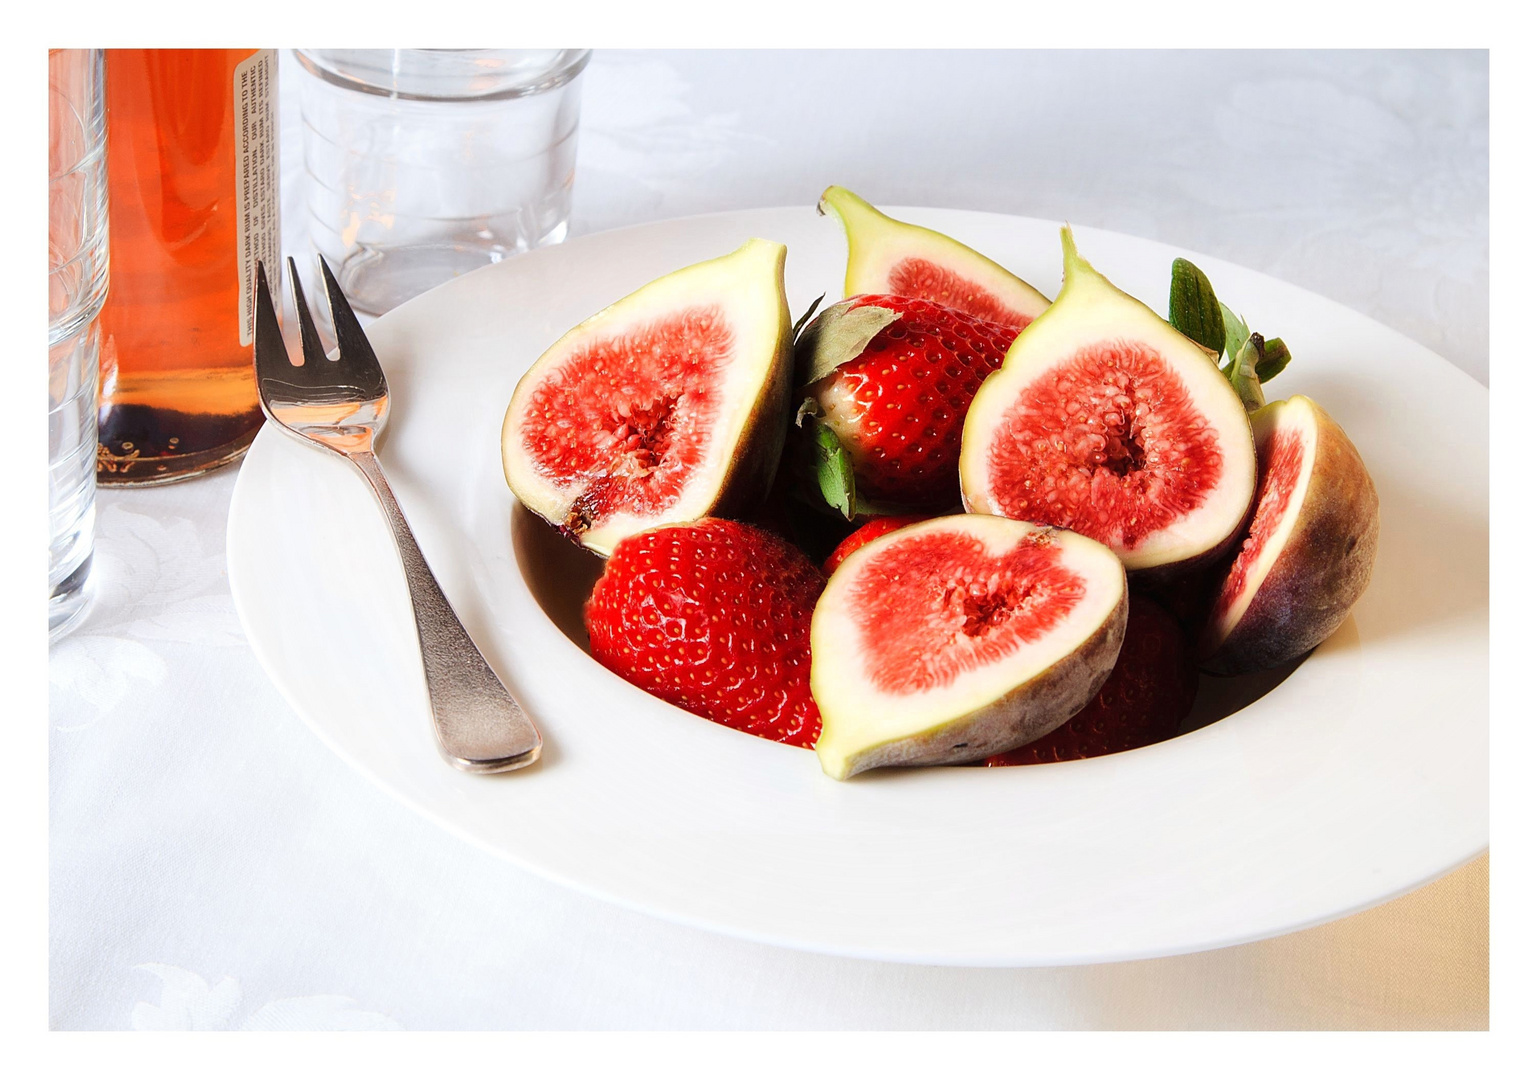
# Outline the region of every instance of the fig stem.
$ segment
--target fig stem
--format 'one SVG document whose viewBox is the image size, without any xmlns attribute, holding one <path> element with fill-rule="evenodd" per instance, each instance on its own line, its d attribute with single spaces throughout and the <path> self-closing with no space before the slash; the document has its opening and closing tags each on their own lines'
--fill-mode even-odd
<svg viewBox="0 0 1538 1080">
<path fill-rule="evenodd" d="M 1268 382 L 1285 369 L 1291 360 L 1290 351 L 1281 338 L 1266 339 L 1260 350 L 1261 355 L 1256 367 L 1257 376 L 1262 384 Z"/>
<path fill-rule="evenodd" d="M 1066 290 L 1067 285 L 1081 274 L 1085 273 L 1098 275 L 1093 266 L 1079 254 L 1070 226 L 1065 223 L 1061 229 L 1061 239 L 1064 258 L 1064 285 Z"/>
<path fill-rule="evenodd" d="M 1266 341 L 1259 333 L 1250 335 L 1239 348 L 1230 367 L 1229 379 L 1248 412 L 1253 412 L 1266 404 L 1259 377 L 1256 373 L 1256 368 Z"/>
</svg>

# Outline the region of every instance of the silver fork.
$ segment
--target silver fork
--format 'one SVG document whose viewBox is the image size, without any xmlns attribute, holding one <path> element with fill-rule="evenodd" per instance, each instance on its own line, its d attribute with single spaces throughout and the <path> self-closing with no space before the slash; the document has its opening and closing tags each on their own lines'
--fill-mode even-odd
<svg viewBox="0 0 1538 1080">
<path fill-rule="evenodd" d="M 323 257 L 320 264 L 338 342 L 337 359 L 327 358 L 305 299 L 293 258 L 288 258 L 289 280 L 300 329 L 303 365 L 294 367 L 287 352 L 263 267 L 258 264 L 254 355 L 260 402 L 268 418 L 293 436 L 341 455 L 358 468 L 375 492 L 390 526 L 403 563 L 414 614 L 438 744 L 444 757 L 457 768 L 478 773 L 506 772 L 532 764 L 540 756 L 541 736 L 466 633 L 426 562 L 374 455 L 374 440 L 389 415 L 389 395 L 386 380 L 368 340 Z"/>
</svg>

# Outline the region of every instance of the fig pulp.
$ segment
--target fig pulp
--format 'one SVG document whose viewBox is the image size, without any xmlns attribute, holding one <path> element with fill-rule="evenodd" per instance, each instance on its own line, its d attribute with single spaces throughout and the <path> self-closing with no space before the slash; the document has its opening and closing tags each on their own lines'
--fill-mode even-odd
<svg viewBox="0 0 1538 1080">
<path fill-rule="evenodd" d="M 1218 589 L 1217 598 L 1200 643 L 1201 667 L 1216 674 L 1237 674 L 1280 666 L 1314 649 L 1339 627 L 1368 584 L 1377 546 L 1379 518 L 1377 493 L 1360 455 L 1340 427 L 1312 399 L 1299 395 L 1261 407 L 1251 416 L 1261 463 L 1259 494 L 1247 534 Z"/>
<path fill-rule="evenodd" d="M 960 462 L 961 495 L 968 510 L 1064 527 L 1100 541 L 1117 553 L 1130 571 L 1178 572 L 1219 556 L 1235 541 L 1249 507 L 1255 484 L 1255 453 L 1247 414 L 1238 396 L 1202 349 L 1137 300 L 1120 291 L 1079 256 L 1069 229 L 1062 232 L 1065 261 L 1064 287 L 1055 303 L 1016 337 L 1001 368 L 983 382 L 965 419 Z"/>
<path fill-rule="evenodd" d="M 845 297 L 863 294 L 889 294 L 932 300 L 990 322 L 1001 323 L 1018 330 L 1045 311 L 1050 302 L 1033 287 L 978 252 L 941 233 L 890 218 L 849 190 L 834 185 L 824 192 L 817 207 L 820 213 L 832 213 L 844 227 L 849 250 L 845 283 Z"/>
<path fill-rule="evenodd" d="M 1041 737 L 1079 711 L 1106 680 L 1121 646 L 1127 615 L 1126 575 L 1118 558 L 1100 543 L 1066 531 L 982 515 L 958 515 L 927 520 L 878 537 L 848 554 L 832 575 L 814 611 L 811 624 L 811 689 L 824 723 L 816 747 L 824 772 L 838 780 L 878 766 L 954 764 L 981 760 Z"/>
<path fill-rule="evenodd" d="M 755 238 L 733 253 L 667 274 L 584 321 L 553 344 L 517 383 L 502 430 L 503 463 L 508 484 L 524 505 L 591 550 L 607 556 L 620 539 L 659 525 L 750 512 L 767 494 L 783 447 L 792 365 L 791 323 L 783 283 L 785 245 Z"/>
</svg>

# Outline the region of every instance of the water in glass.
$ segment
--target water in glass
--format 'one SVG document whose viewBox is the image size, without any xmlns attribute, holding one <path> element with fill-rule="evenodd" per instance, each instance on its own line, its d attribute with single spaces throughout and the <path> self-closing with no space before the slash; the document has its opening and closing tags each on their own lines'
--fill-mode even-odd
<svg viewBox="0 0 1538 1080">
<path fill-rule="evenodd" d="M 338 269 L 339 280 L 356 310 L 377 315 L 450 278 L 526 250 L 562 240 L 567 232 L 575 161 L 581 75 L 588 50 L 301 50 L 296 55 L 305 73 L 301 96 L 307 199 L 312 246 Z"/>
</svg>

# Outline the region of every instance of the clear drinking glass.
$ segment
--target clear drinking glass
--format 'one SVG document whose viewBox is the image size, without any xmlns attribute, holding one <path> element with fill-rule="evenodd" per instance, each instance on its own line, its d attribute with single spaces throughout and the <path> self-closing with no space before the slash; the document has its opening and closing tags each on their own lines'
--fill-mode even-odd
<svg viewBox="0 0 1538 1080">
<path fill-rule="evenodd" d="M 300 96 L 311 243 L 338 271 L 339 280 L 355 308 L 377 315 L 452 277 L 527 250 L 565 239 L 570 210 L 582 74 L 591 50 L 377 50 L 301 49 L 295 53 L 306 75 Z"/>
<path fill-rule="evenodd" d="M 92 548 L 97 447 L 98 319 L 108 289 L 107 200 L 102 50 L 58 49 L 49 51 L 49 521 L 49 638 L 64 634 L 85 612 L 89 596 L 87 588 Z"/>
</svg>

